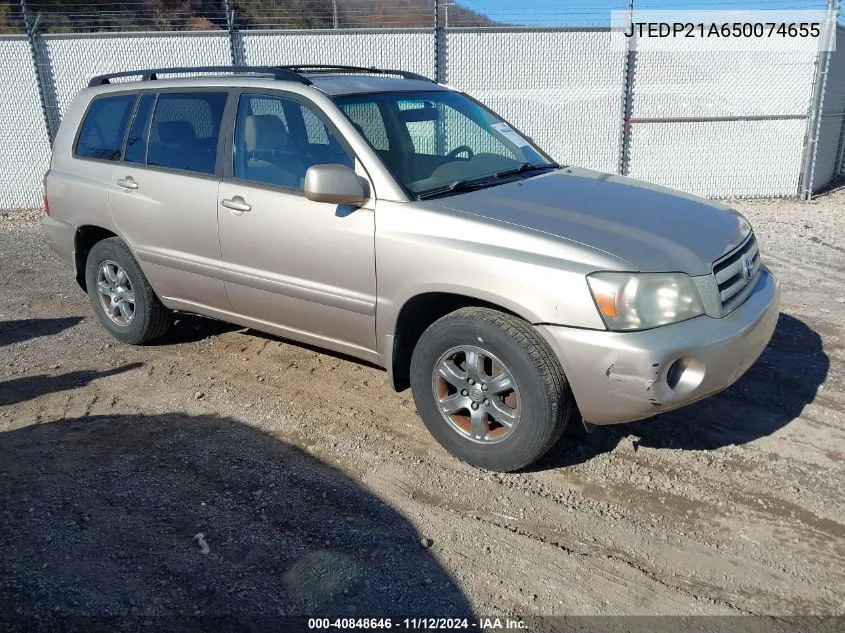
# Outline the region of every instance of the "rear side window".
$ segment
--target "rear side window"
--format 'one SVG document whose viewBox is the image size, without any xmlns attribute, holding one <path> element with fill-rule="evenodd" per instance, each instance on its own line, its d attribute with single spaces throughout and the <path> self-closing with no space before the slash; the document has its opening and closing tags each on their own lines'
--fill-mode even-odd
<svg viewBox="0 0 845 633">
<path fill-rule="evenodd" d="M 135 94 L 96 98 L 91 104 L 82 124 L 75 147 L 75 156 L 91 158 L 113 161 L 119 161 L 128 122 L 136 98 Z"/>
<path fill-rule="evenodd" d="M 150 128 L 146 164 L 207 174 L 215 174 L 216 152 L 221 121 L 227 97 L 226 92 L 212 93 L 191 92 L 187 93 L 163 93 L 159 94 Z"/>
</svg>

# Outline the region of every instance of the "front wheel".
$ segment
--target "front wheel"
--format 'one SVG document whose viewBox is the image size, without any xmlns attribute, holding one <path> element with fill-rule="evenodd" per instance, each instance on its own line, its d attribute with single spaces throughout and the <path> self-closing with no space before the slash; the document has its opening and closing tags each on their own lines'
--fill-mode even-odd
<svg viewBox="0 0 845 633">
<path fill-rule="evenodd" d="M 558 441 L 573 411 L 573 399 L 560 366 L 546 342 L 528 323 L 517 317 L 486 308 L 463 308 L 445 316 L 434 323 L 423 333 L 414 350 L 411 366 L 411 383 L 417 408 L 426 426 L 438 442 L 459 459 L 486 469 L 506 472 L 520 469 L 540 458 Z"/>
</svg>

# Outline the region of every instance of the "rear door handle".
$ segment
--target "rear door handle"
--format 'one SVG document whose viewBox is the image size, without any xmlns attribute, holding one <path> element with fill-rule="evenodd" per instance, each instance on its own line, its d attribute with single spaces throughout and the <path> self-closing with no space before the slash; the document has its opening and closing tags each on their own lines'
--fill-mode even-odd
<svg viewBox="0 0 845 633">
<path fill-rule="evenodd" d="M 122 178 L 117 180 L 117 184 L 121 187 L 128 189 L 137 189 L 138 185 L 131 176 L 127 176 L 126 178 Z"/>
<path fill-rule="evenodd" d="M 223 199 L 220 204 L 225 207 L 234 211 L 241 212 L 246 212 L 251 210 L 251 206 L 240 196 L 235 196 L 230 199 Z"/>
</svg>

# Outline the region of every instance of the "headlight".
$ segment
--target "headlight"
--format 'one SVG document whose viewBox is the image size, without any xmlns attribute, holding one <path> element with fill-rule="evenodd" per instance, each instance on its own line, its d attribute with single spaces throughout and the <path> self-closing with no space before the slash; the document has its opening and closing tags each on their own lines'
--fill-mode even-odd
<svg viewBox="0 0 845 633">
<path fill-rule="evenodd" d="M 700 296 L 690 277 L 682 273 L 643 273 L 599 272 L 587 276 L 591 292 L 608 328 L 612 330 L 640 330 L 681 321 L 701 315 L 704 311 Z"/>
</svg>

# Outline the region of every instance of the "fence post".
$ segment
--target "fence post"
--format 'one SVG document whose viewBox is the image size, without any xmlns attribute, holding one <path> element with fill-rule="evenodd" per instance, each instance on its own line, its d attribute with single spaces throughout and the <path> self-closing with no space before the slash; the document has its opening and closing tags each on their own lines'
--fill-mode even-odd
<svg viewBox="0 0 845 633">
<path fill-rule="evenodd" d="M 435 54 L 435 80 L 439 83 L 446 83 L 447 77 L 446 59 L 447 55 L 446 29 L 448 26 L 447 0 L 434 0 Z"/>
<path fill-rule="evenodd" d="M 819 42 L 812 92 L 808 113 L 799 189 L 799 196 L 805 200 L 810 200 L 813 192 L 813 183 L 817 157 L 818 139 L 820 131 L 823 106 L 831 53 L 831 37 L 836 37 L 836 23 L 840 0 L 828 0 L 824 27 Z"/>
<path fill-rule="evenodd" d="M 842 117 L 837 156 L 835 163 L 834 176 L 835 179 L 845 177 L 845 113 L 843 113 Z"/>
<path fill-rule="evenodd" d="M 43 40 L 38 32 L 40 18 L 40 14 L 32 21 L 29 14 L 26 0 L 20 0 L 25 27 L 36 77 L 36 82 L 41 106 L 49 142 L 52 147 L 59 126 L 58 103 L 49 55 Z"/>
<path fill-rule="evenodd" d="M 242 37 L 236 25 L 235 18 L 234 9 L 230 0 L 225 0 L 226 22 L 229 41 L 231 61 L 233 66 L 242 66 L 246 65 L 246 56 Z"/>
<path fill-rule="evenodd" d="M 637 52 L 637 35 L 633 32 L 626 45 L 627 53 L 625 71 L 625 80 L 623 94 L 623 111 L 621 135 L 621 149 L 618 170 L 619 174 L 627 176 L 630 171 L 630 149 L 632 133 L 631 122 L 633 111 L 633 99 Z M 634 0 L 630 0 L 628 7 L 628 26 L 632 23 L 633 17 Z"/>
</svg>

